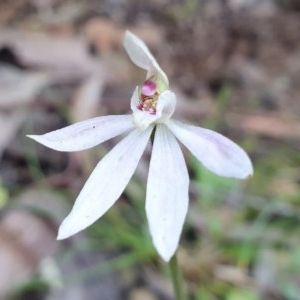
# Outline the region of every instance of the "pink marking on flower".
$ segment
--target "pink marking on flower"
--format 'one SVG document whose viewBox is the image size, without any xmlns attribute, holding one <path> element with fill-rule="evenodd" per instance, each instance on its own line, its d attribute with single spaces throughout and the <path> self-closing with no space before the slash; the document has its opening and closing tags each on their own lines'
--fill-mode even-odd
<svg viewBox="0 0 300 300">
<path fill-rule="evenodd" d="M 143 85 L 142 88 L 142 94 L 146 96 L 153 96 L 155 94 L 157 86 L 155 82 L 151 80 L 146 80 Z"/>
</svg>

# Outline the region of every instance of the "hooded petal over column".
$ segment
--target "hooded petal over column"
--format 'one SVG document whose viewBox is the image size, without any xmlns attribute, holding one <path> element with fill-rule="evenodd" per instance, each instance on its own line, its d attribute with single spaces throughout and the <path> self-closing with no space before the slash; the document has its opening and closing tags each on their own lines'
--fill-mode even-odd
<svg viewBox="0 0 300 300">
<path fill-rule="evenodd" d="M 134 64 L 143 69 L 147 71 L 147 78 L 154 76 L 159 76 L 164 82 L 167 87 L 169 83 L 167 76 L 162 69 L 161 69 L 156 60 L 151 53 L 148 48 L 143 41 L 129 31 L 126 31 L 124 39 L 124 46 L 130 58 Z"/>
</svg>

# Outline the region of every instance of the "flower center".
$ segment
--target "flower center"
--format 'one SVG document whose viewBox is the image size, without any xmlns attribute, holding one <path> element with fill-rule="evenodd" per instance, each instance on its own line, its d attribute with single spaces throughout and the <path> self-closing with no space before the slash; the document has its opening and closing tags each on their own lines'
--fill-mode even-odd
<svg viewBox="0 0 300 300">
<path fill-rule="evenodd" d="M 154 81 L 147 79 L 144 83 L 141 88 L 140 100 L 137 107 L 140 110 L 149 112 L 151 114 L 156 114 L 156 107 L 158 100 L 159 94 L 157 90 L 157 85 Z"/>
</svg>

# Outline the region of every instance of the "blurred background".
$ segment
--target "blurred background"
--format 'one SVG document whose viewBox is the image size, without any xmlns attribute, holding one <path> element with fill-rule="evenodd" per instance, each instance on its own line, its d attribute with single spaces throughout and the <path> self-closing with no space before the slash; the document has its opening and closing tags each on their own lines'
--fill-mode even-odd
<svg viewBox="0 0 300 300">
<path fill-rule="evenodd" d="M 26 134 L 40 134 L 95 116 L 130 112 L 130 98 L 135 87 L 144 80 L 144 73 L 131 63 L 122 46 L 123 31 L 129 29 L 145 41 L 169 77 L 171 88 L 178 96 L 176 119 L 218 131 L 238 143 L 249 153 L 254 165 L 255 175 L 247 181 L 220 178 L 207 171 L 183 148 L 190 175 L 190 206 L 178 254 L 181 267 L 190 292 L 189 299 L 210 300 L 256 300 L 261 299 L 300 300 L 300 4 L 299 0 L 193 0 L 187 1 L 147 0 L 0 0 L 0 180 L 0 299 L 17 300 L 120 300 L 173 300 L 167 265 L 158 258 L 150 239 L 144 209 L 145 189 L 150 151 L 145 153 L 133 178 L 122 196 L 106 215 L 88 229 L 65 241 L 56 241 L 57 228 L 70 209 L 85 181 L 96 164 L 119 139 L 114 139 L 90 150 L 74 153 L 61 153 L 46 148 L 25 137 Z"/>
</svg>

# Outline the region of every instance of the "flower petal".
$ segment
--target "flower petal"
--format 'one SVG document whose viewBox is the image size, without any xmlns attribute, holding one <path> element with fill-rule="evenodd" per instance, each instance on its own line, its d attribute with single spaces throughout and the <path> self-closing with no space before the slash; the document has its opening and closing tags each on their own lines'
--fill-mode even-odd
<svg viewBox="0 0 300 300">
<path fill-rule="evenodd" d="M 43 135 L 26 135 L 47 147 L 60 151 L 79 151 L 93 147 L 122 133 L 134 127 L 131 115 L 116 115 L 114 116 L 104 116 L 90 119 L 80 122 L 74 124 L 61 129 L 50 132 Z"/>
<path fill-rule="evenodd" d="M 137 109 L 140 100 L 139 97 L 139 88 L 138 85 L 135 89 L 131 98 L 130 107 L 131 105 L 131 110 L 134 112 L 138 110 L 138 107 Z"/>
<path fill-rule="evenodd" d="M 243 179 L 253 174 L 253 169 L 251 161 L 245 151 L 236 144 L 224 136 L 214 131 L 194 126 L 186 125 L 176 121 L 169 120 L 165 123 L 175 135 L 191 152 L 203 165 L 211 171 L 221 176 Z"/>
<path fill-rule="evenodd" d="M 187 170 L 183 156 L 180 147 L 173 134 L 169 131 L 167 127 L 163 125 L 158 125 L 156 129 L 147 185 L 146 206 L 146 211 L 153 242 L 159 254 L 165 261 L 169 261 L 177 249 L 181 232 L 186 215 L 188 206 L 188 191 L 189 179 Z"/>
<path fill-rule="evenodd" d="M 115 202 L 119 198 L 133 174 L 148 142 L 153 128 L 150 128 L 146 131 L 142 132 L 138 130 L 134 130 L 111 150 L 98 164 L 85 184 L 78 197 L 71 212 L 62 223 L 59 229 L 58 239 L 64 239 L 84 229 L 93 223 L 105 213 Z"/>
<path fill-rule="evenodd" d="M 159 122 L 163 122 L 168 119 L 172 116 L 175 110 L 176 106 L 176 95 L 172 92 L 169 90 L 167 90 L 163 92 L 159 97 L 156 109 L 156 113 L 159 117 L 160 116 Z"/>
<path fill-rule="evenodd" d="M 168 79 L 166 75 L 163 70 L 162 70 L 144 42 L 131 32 L 126 31 L 124 38 L 124 46 L 130 58 L 133 62 L 135 64 L 139 67 L 148 71 L 147 78 L 158 75 L 164 82 L 167 87 L 169 84 Z"/>
<path fill-rule="evenodd" d="M 136 110 L 133 114 L 133 122 L 136 127 L 143 131 L 147 129 L 150 125 L 156 121 L 158 117 L 155 115 L 149 114 L 148 112 L 139 110 Z"/>
</svg>

